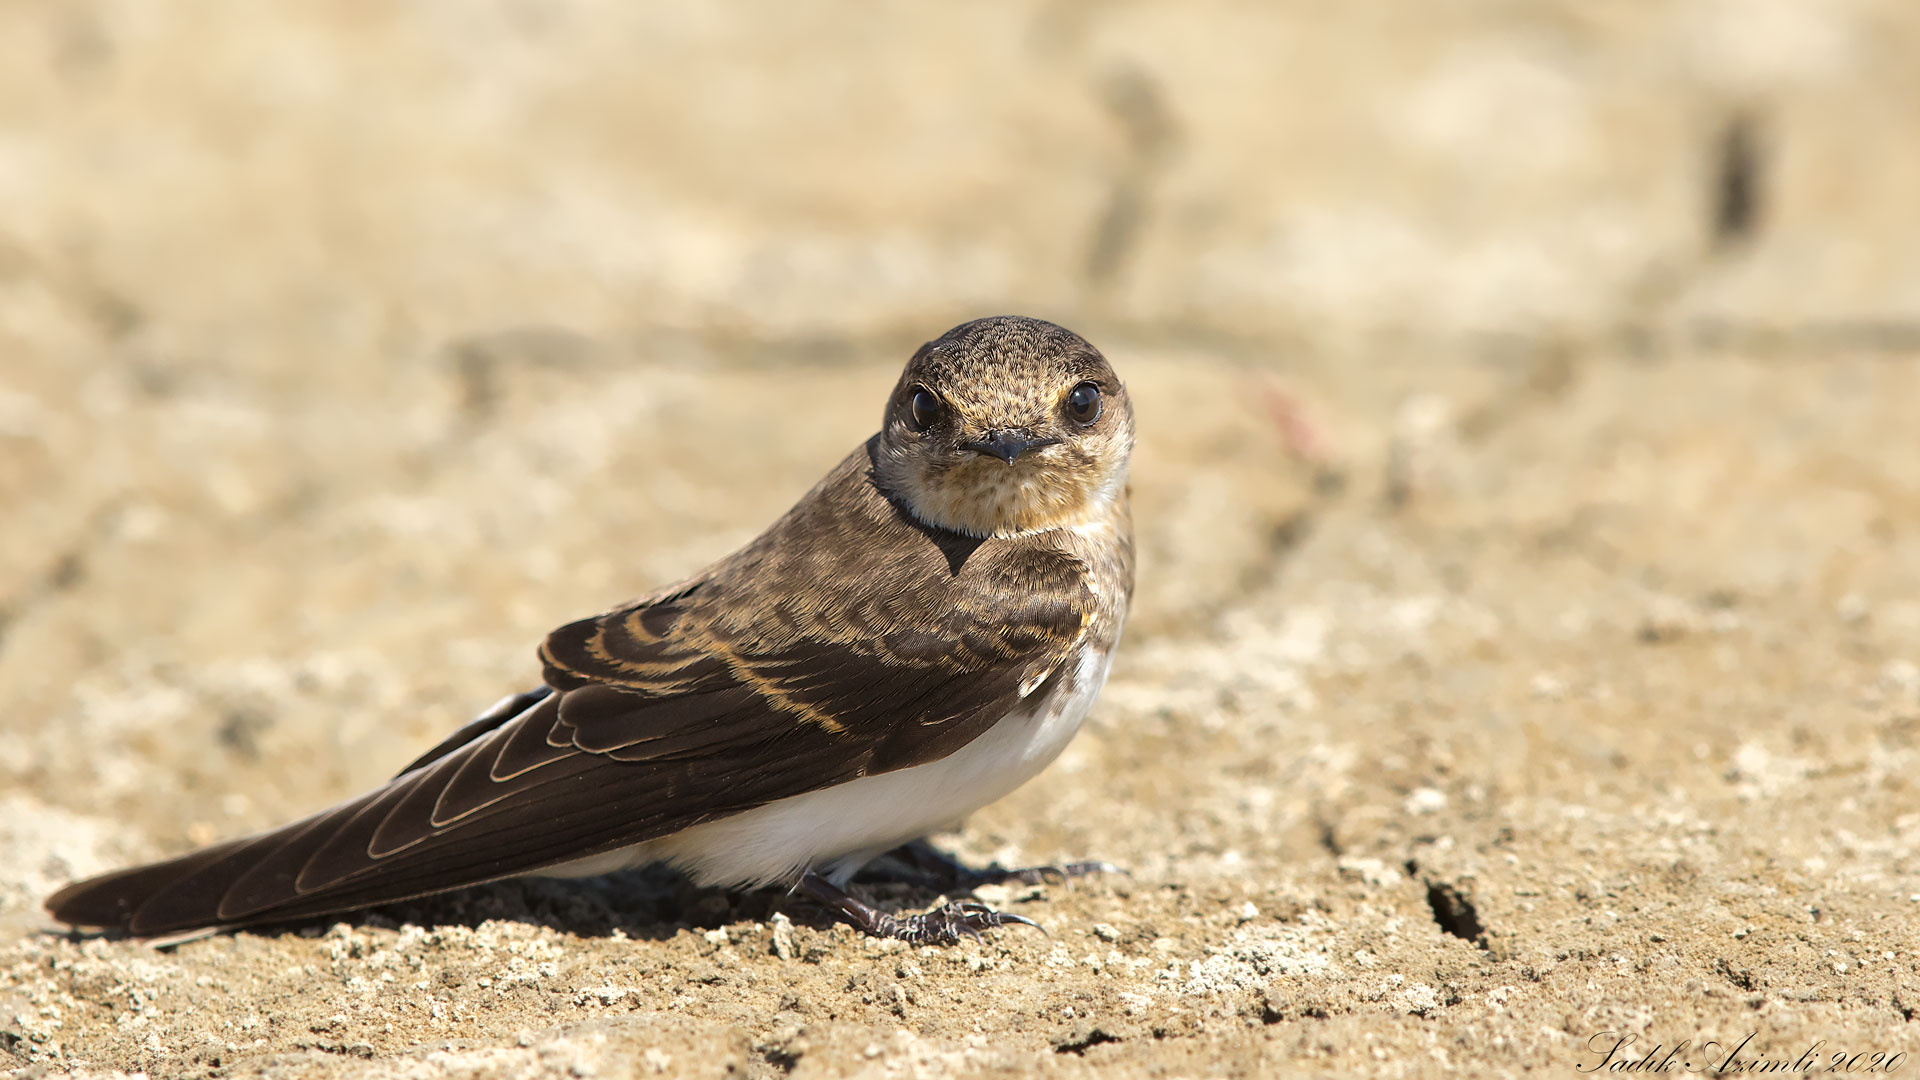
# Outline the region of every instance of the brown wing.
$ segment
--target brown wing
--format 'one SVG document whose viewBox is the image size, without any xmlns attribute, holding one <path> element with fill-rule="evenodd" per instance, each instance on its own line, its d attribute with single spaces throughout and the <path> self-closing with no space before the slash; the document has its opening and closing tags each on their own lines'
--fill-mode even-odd
<svg viewBox="0 0 1920 1080">
<path fill-rule="evenodd" d="M 146 936 L 338 912 L 519 874 L 633 844 L 784 797 L 940 758 L 982 733 L 1071 656 L 1093 610 L 1077 561 L 1017 542 L 966 540 L 922 528 L 870 488 L 864 451 L 849 459 L 761 539 L 682 588 L 555 630 L 541 650 L 548 686 L 479 718 L 377 791 L 279 830 L 70 886 L 47 901 L 56 919 Z"/>
</svg>

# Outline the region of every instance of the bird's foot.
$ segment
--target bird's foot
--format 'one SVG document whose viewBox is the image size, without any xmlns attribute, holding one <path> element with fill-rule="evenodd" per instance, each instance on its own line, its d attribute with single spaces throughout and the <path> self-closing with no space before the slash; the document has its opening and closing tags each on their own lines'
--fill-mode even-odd
<svg viewBox="0 0 1920 1080">
<path fill-rule="evenodd" d="M 998 911 L 976 901 L 951 902 L 929 912 L 907 916 L 897 916 L 880 911 L 861 901 L 811 871 L 799 880 L 798 888 L 842 913 L 851 923 L 866 933 L 882 938 L 898 938 L 914 945 L 932 944 L 945 945 L 957 943 L 962 937 L 979 939 L 982 931 L 1010 925 L 1021 925 L 1043 930 L 1038 923 L 1021 916 Z"/>
<path fill-rule="evenodd" d="M 1046 932 L 1039 924 L 1022 916 L 998 911 L 976 901 L 961 901 L 946 904 L 929 912 L 902 917 L 881 914 L 873 926 L 863 928 L 876 936 L 898 938 L 914 945 L 932 944 L 945 945 L 957 943 L 962 937 L 980 939 L 981 931 L 1009 925 L 1023 925 Z"/>
<path fill-rule="evenodd" d="M 926 874 L 940 883 L 943 888 L 962 891 L 985 885 L 1015 882 L 1031 885 L 1062 883 L 1072 878 L 1097 874 L 1126 873 L 1122 868 L 1106 861 L 1089 861 L 1011 869 L 995 864 L 985 868 L 972 868 L 924 841 L 913 841 L 888 852 L 891 857 Z"/>
</svg>

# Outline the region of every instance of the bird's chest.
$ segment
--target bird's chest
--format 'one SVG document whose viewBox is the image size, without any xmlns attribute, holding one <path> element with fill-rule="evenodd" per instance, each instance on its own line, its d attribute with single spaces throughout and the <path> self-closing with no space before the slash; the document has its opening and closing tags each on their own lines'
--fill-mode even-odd
<svg viewBox="0 0 1920 1080">
<path fill-rule="evenodd" d="M 1070 666 L 968 745 L 946 759 L 905 771 L 938 771 L 943 766 L 970 777 L 979 788 L 993 791 L 989 801 L 1011 791 L 1052 763 L 1078 731 L 1106 681 L 1113 650 L 1084 647 Z"/>
<path fill-rule="evenodd" d="M 1056 758 L 1077 731 L 1106 680 L 1112 649 L 1082 648 L 1068 667 L 972 742 L 937 761 L 875 775 L 785 799 L 695 827 L 617 855 L 621 866 L 657 859 L 671 860 L 705 884 L 759 884 L 791 880 L 801 871 L 812 867 L 843 883 L 868 859 L 901 843 L 950 826 L 1032 778 Z M 596 861 L 587 872 L 602 872 L 611 867 Z"/>
<path fill-rule="evenodd" d="M 829 864 L 841 853 L 851 857 L 828 872 L 837 876 L 848 874 L 867 858 L 906 841 L 956 825 L 966 816 L 1020 787 L 1057 758 L 1078 731 L 1107 678 L 1112 650 L 1083 648 L 1070 667 L 959 751 L 933 762 L 866 778 L 832 790 L 842 833 L 820 847 Z"/>
</svg>

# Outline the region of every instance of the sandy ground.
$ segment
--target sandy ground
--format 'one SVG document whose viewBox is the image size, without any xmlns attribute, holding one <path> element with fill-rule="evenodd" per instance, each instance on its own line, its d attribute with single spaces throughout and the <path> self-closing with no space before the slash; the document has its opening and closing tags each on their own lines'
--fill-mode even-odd
<svg viewBox="0 0 1920 1080">
<path fill-rule="evenodd" d="M 1265 1075 L 1564 1075 L 1683 1044 L 1673 1070 L 1742 1063 L 1920 1051 L 1920 352 L 1920 211 L 1892 196 L 1920 167 L 1908 86 L 1917 21 L 1896 6 L 1620 6 L 1607 18 L 1458 4 L 1398 36 L 1371 34 L 1381 16 L 1211 10 L 1188 37 L 1160 6 L 997 8 L 980 27 L 891 12 L 842 41 L 809 21 L 660 27 L 594 4 L 455 6 L 384 18 L 350 5 L 233 6 L 212 28 L 172 27 L 143 5 L 22 3 L 1 10 L 0 507 L 0 1065 L 23 1075 L 289 1077 Z M 1113 681 L 1083 733 L 1047 774 L 939 842 L 973 862 L 1109 858 L 1128 875 L 980 894 L 1047 927 L 940 950 L 866 940 L 796 899 L 702 891 L 665 872 L 491 886 L 328 924 L 153 948 L 50 934 L 37 902 L 68 878 L 273 824 L 365 788 L 534 672 L 544 630 L 676 577 L 750 537 L 872 429 L 900 362 L 921 338 L 994 309 L 1057 316 L 1105 348 L 1137 400 L 1140 593 Z M 1760 125 L 1770 168 L 1759 222 L 1701 221 L 1728 116 Z M 1476 154 L 1489 96 L 1558 139 L 1518 164 Z M 1229 95 L 1230 80 L 1323 86 L 1325 109 L 1276 121 Z M 939 899 L 902 867 L 877 866 L 869 894 L 908 911 Z M 1329 127 L 1405 101 L 1403 125 L 1352 146 Z"/>
</svg>

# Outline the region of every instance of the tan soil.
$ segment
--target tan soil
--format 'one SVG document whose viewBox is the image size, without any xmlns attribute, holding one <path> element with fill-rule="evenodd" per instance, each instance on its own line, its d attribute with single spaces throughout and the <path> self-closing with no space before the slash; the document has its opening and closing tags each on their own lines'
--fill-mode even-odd
<svg viewBox="0 0 1920 1080">
<path fill-rule="evenodd" d="M 1619 1031 L 1706 1064 L 1753 1031 L 1745 1059 L 1920 1050 L 1920 335 L 1920 146 L 1912 123 L 1920 18 L 1906 5 L 1558 5 L 1273 5 L 1053 5 L 670 17 L 611 2 L 406 8 L 230 4 L 196 25 L 145 6 L 45 1 L 0 9 L 0 989 L 0 1063 L 27 1074 L 324 1077 L 1156 1075 L 1577 1075 Z M 485 887 L 328 926 L 217 937 L 166 950 L 47 934 L 38 899 L 67 878 L 272 824 L 365 788 L 534 671 L 542 631 L 679 575 L 751 536 L 871 429 L 898 365 L 917 340 L 994 309 L 1057 316 L 1108 351 L 1139 402 L 1140 589 L 1122 658 L 1088 727 L 1049 773 L 941 842 L 974 862 L 1110 858 L 1130 875 L 982 895 L 1047 927 L 940 950 L 866 940 L 798 900 L 698 890 L 666 872 Z M 1769 183 L 1753 234 L 1712 236 L 1709 176 L 1727 124 L 1758 124 Z M 938 897 L 911 882 L 875 882 L 878 901 L 917 910 Z"/>
</svg>

